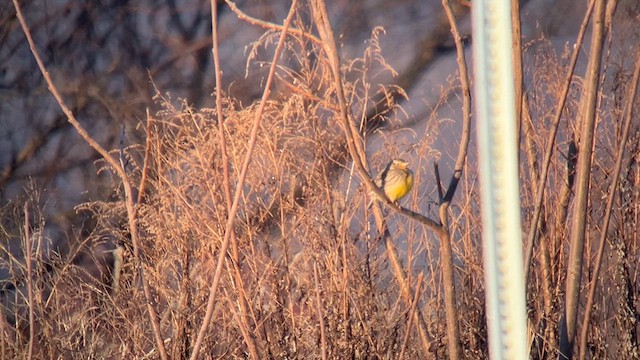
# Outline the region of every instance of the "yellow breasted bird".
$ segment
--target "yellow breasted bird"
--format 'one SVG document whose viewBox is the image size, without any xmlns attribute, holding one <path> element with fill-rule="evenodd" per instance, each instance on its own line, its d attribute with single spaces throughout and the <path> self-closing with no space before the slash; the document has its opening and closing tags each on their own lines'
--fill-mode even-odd
<svg viewBox="0 0 640 360">
<path fill-rule="evenodd" d="M 384 170 L 379 174 L 375 181 L 376 185 L 384 191 L 386 195 L 391 201 L 396 202 L 405 196 L 412 189 L 414 181 L 413 173 L 409 168 L 409 163 L 402 159 L 395 159 L 388 163 Z M 375 197 L 375 195 L 372 191 L 371 195 Z"/>
</svg>

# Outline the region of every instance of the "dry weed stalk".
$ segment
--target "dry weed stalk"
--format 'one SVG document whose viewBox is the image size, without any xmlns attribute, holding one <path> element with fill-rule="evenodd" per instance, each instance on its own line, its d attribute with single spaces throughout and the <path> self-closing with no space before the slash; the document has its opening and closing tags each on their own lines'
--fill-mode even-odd
<svg viewBox="0 0 640 360">
<path fill-rule="evenodd" d="M 607 239 L 614 201 L 620 178 L 623 160 L 627 146 L 630 127 L 634 111 L 634 107 L 640 75 L 640 55 L 636 59 L 636 68 L 634 72 L 633 78 L 629 86 L 629 94 L 626 109 L 623 133 L 622 132 L 618 150 L 609 192 L 607 199 L 606 208 L 599 240 L 599 245 L 594 266 L 591 284 L 588 294 L 582 325 L 582 329 L 580 338 L 579 357 L 581 360 L 585 360 L 587 349 L 587 338 L 591 314 L 594 304 L 595 292 L 597 287 L 604 250 Z"/>
<path fill-rule="evenodd" d="M 580 287 L 581 282 L 587 223 L 587 212 L 591 177 L 592 149 L 595 136 L 595 127 L 597 112 L 597 103 L 600 74 L 600 67 L 602 59 L 602 50 L 604 42 L 606 0 L 595 0 L 593 23 L 593 29 L 590 54 L 585 79 L 585 94 L 582 105 L 583 117 L 581 127 L 580 142 L 576 172 L 576 194 L 571 227 L 570 252 L 567 265 L 566 294 L 564 310 L 560 325 L 559 359 L 572 357 L 574 340 L 577 333 L 577 323 Z"/>
<path fill-rule="evenodd" d="M 313 36 L 301 15 L 312 11 L 297 4 L 291 23 L 296 29 L 247 18 L 250 23 L 269 30 L 252 48 L 247 67 L 261 61 L 260 46 L 272 50 L 281 45 L 280 57 L 268 59 L 276 86 L 260 103 L 241 105 L 222 91 L 216 29 L 215 2 L 212 2 L 216 85 L 215 109 L 197 109 L 159 94 L 156 99 L 161 110 L 146 117 L 146 143 L 118 151 L 127 168 L 111 164 L 113 153 L 105 155 L 106 169 L 125 173 L 127 185 L 116 187 L 115 202 L 93 202 L 78 209 L 92 210 L 95 228 L 50 275 L 38 277 L 47 265 L 35 258 L 32 300 L 15 301 L 13 316 L 1 330 L 2 357 L 27 357 L 32 342 L 34 359 L 51 353 L 66 358 L 159 358 L 165 347 L 171 358 L 205 357 L 246 358 L 466 358 L 487 356 L 484 299 L 480 251 L 477 187 L 473 162 L 467 164 L 469 101 L 463 46 L 447 1 L 442 1 L 456 44 L 461 85 L 452 76 L 433 109 L 434 128 L 448 122 L 437 118 L 437 112 L 462 90 L 464 129 L 447 189 L 418 187 L 410 194 L 412 208 L 428 209 L 422 214 L 390 203 L 385 206 L 404 216 L 386 217 L 374 206 L 377 230 L 368 230 L 368 211 L 361 208 L 371 183 L 368 160 L 375 165 L 405 145 L 391 142 L 379 153 L 365 153 L 362 138 L 370 129 L 368 113 L 377 108 L 387 109 L 374 120 L 383 121 L 403 111 L 392 99 L 403 90 L 375 83 L 374 68 L 395 74 L 381 54 L 380 29 L 375 29 L 363 58 L 340 60 L 322 1 L 314 3 L 320 37 Z M 546 211 L 555 201 L 567 208 L 571 197 L 560 156 L 552 156 L 559 138 L 569 141 L 573 128 L 570 122 L 565 132 L 557 123 L 576 107 L 568 95 L 579 44 L 566 70 L 555 57 L 555 49 L 540 51 L 531 71 L 532 89 L 525 89 L 522 101 L 523 138 L 532 186 L 523 188 L 523 208 L 535 210 L 541 218 L 528 234 L 542 237 L 540 267 L 532 266 L 528 289 L 544 296 L 528 298 L 532 321 L 534 358 L 557 357 L 555 326 L 561 310 L 557 300 L 562 296 L 563 267 L 567 264 L 562 241 L 567 214 Z M 601 278 L 612 277 L 604 292 L 624 295 L 613 303 L 611 295 L 594 296 L 593 313 L 584 319 L 587 345 L 579 347 L 601 358 L 612 351 L 604 346 L 608 333 L 620 337 L 617 354 L 633 354 L 635 343 L 628 311 L 634 307 L 634 259 L 638 250 L 633 240 L 638 218 L 637 192 L 637 153 L 633 153 L 620 192 L 631 199 L 624 206 L 626 225 L 618 224 L 614 205 L 611 227 L 618 232 L 616 251 L 603 259 Z M 126 253 L 117 284 L 109 270 L 112 248 L 98 253 L 92 243 L 116 243 Z M 422 168 L 433 156 L 430 133 L 411 148 L 419 157 L 415 168 Z M 2 253 L 18 268 L 12 282 L 26 284 L 28 269 L 3 248 Z M 617 132 L 598 134 L 599 146 L 613 152 Z M 609 173 L 606 160 L 595 162 L 593 173 L 599 185 Z M 152 289 L 153 308 L 158 314 L 151 317 L 146 289 Z M 461 190 L 456 202 L 451 202 L 459 182 Z M 566 71 L 565 83 L 558 80 L 560 71 Z M 433 196 L 438 211 L 427 206 Z M 86 271 L 97 263 L 104 270 Z M 241 19 L 245 14 L 229 3 Z M 36 332 L 27 336 L 27 324 Z M 384 104 L 372 103 L 379 95 Z M 134 203 L 133 220 L 128 211 Z M 30 309 L 35 320 L 27 320 Z"/>
<path fill-rule="evenodd" d="M 33 349 L 35 338 L 34 298 L 33 283 L 32 260 L 32 251 L 31 246 L 32 242 L 30 230 L 30 221 L 28 204 L 25 204 L 24 209 L 25 218 L 24 237 L 26 253 L 25 256 L 27 272 L 27 285 L 28 297 L 29 319 L 29 338 L 27 359 L 32 359 L 33 353 Z"/>
</svg>

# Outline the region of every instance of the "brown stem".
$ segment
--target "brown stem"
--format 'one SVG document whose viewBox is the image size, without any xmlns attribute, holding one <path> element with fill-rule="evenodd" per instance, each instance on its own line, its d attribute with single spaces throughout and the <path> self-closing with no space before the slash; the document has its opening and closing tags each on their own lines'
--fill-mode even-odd
<svg viewBox="0 0 640 360">
<path fill-rule="evenodd" d="M 318 264 L 314 263 L 314 278 L 316 297 L 316 304 L 319 321 L 320 327 L 321 345 L 321 349 L 322 359 L 326 360 L 327 358 L 326 339 L 325 330 L 324 315 L 323 315 L 321 298 L 319 284 L 317 265 Z"/>
<path fill-rule="evenodd" d="M 576 333 L 576 327 L 585 242 L 591 168 L 597 106 L 598 90 L 605 26 L 605 18 L 606 0 L 596 0 L 591 45 L 591 50 L 585 78 L 585 87 L 582 108 L 583 117 L 576 175 L 576 194 L 571 228 L 570 249 L 567 267 L 566 294 L 564 313 L 560 325 L 559 359 L 572 358 L 574 340 Z"/>
<path fill-rule="evenodd" d="M 224 0 L 229 7 L 236 15 L 239 19 L 245 21 L 250 24 L 256 25 L 269 30 L 278 31 L 283 31 L 283 25 L 276 24 L 255 18 L 248 15 L 238 8 L 235 2 L 228 0 Z M 303 30 L 291 27 L 287 30 L 291 34 L 301 36 L 306 38 L 312 41 L 317 44 L 320 44 L 320 39 L 313 35 L 308 33 Z M 213 0 L 212 3 L 216 3 Z"/>
<path fill-rule="evenodd" d="M 416 288 L 414 297 L 409 310 L 408 309 L 409 318 L 406 331 L 402 345 L 400 354 L 399 359 L 403 359 L 404 355 L 408 342 L 410 333 L 412 329 L 414 317 L 413 314 L 415 313 L 420 295 L 420 292 L 423 279 L 423 273 L 421 272 L 418 277 L 416 284 Z"/>
<path fill-rule="evenodd" d="M 231 212 L 232 201 L 229 170 L 229 160 L 226 145 L 226 141 L 224 123 L 224 115 L 222 109 L 222 71 L 220 65 L 218 35 L 217 27 L 218 27 L 217 5 L 216 1 L 211 0 L 212 24 L 212 30 L 213 54 L 215 78 L 215 95 L 218 131 L 223 172 L 223 177 L 225 197 L 227 206 L 227 212 Z M 247 300 L 244 291 L 244 287 L 242 277 L 239 270 L 240 262 L 238 244 L 233 227 L 231 230 L 232 260 L 233 273 L 237 286 L 240 311 L 240 324 L 242 334 L 252 359 L 256 360 L 260 358 L 259 352 L 254 340 L 250 333 L 251 327 L 249 323 L 248 308 Z"/>
<path fill-rule="evenodd" d="M 195 360 L 198 356 L 200 348 L 215 309 L 217 291 L 220 280 L 225 257 L 227 252 L 235 216 L 238 210 L 243 187 L 251 160 L 262 118 L 265 106 L 270 94 L 270 88 L 273 81 L 277 63 L 283 48 L 288 29 L 296 9 L 297 4 L 297 0 L 293 0 L 287 17 L 284 22 L 283 30 L 276 48 L 263 93 L 254 121 L 246 154 L 241 169 L 236 188 L 236 191 L 225 228 L 224 237 L 220 247 L 217 262 L 209 295 L 205 316 L 199 330 L 197 339 L 191 356 L 191 360 Z"/>
<path fill-rule="evenodd" d="M 469 78 L 464 51 L 464 47 L 457 27 L 451 6 L 448 0 L 442 0 L 442 4 L 450 24 L 453 37 L 456 45 L 459 74 L 463 96 L 463 122 L 461 138 L 453 174 L 439 209 L 439 215 L 443 230 L 440 234 L 440 249 L 443 268 L 443 278 L 445 294 L 445 309 L 447 321 L 447 330 L 449 353 L 450 359 L 458 359 L 462 356 L 461 343 L 456 306 L 456 297 L 452 243 L 449 227 L 449 218 L 448 209 L 455 193 L 465 165 L 470 137 L 471 111 L 471 100 Z"/>
<path fill-rule="evenodd" d="M 523 77 L 522 54 L 522 45 L 520 9 L 520 0 L 511 0 L 511 7 L 512 33 L 512 41 L 513 55 L 512 53 L 514 72 L 514 79 L 516 122 L 516 127 L 517 149 L 520 149 L 521 137 L 520 137 L 522 121 L 523 95 Z M 520 157 L 520 153 L 518 150 L 518 160 Z"/>
<path fill-rule="evenodd" d="M 153 119 L 150 115 L 149 109 L 147 107 L 146 111 L 147 121 L 146 131 L 145 154 L 143 164 L 142 174 L 139 186 L 138 187 L 138 195 L 136 203 L 140 203 L 142 202 L 146 186 L 150 159 L 150 155 L 152 144 L 152 129 Z"/>
<path fill-rule="evenodd" d="M 24 204 L 25 222 L 25 232 L 24 236 L 25 240 L 25 259 L 27 271 L 28 306 L 29 310 L 29 333 L 28 352 L 27 359 L 32 359 L 35 336 L 34 300 L 32 277 L 32 254 L 29 214 L 28 204 Z"/>
</svg>

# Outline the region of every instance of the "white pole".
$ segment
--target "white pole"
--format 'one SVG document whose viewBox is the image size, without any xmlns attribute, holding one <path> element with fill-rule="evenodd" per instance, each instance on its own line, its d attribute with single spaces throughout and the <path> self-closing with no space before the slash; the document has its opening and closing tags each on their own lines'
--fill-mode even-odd
<svg viewBox="0 0 640 360">
<path fill-rule="evenodd" d="M 472 7 L 473 32 L 474 90 L 476 111 L 482 208 L 485 277 L 486 287 L 487 320 L 489 333 L 489 350 L 491 359 L 528 359 L 526 326 L 525 293 L 523 274 L 522 248 L 518 177 L 512 52 L 510 0 L 474 0 Z"/>
</svg>

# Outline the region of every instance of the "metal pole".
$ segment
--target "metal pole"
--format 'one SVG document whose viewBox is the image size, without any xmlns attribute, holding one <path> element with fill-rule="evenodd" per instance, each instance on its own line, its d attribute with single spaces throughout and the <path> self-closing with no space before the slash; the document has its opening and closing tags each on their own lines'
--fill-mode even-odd
<svg viewBox="0 0 640 360">
<path fill-rule="evenodd" d="M 526 325 L 525 288 L 523 280 L 522 248 L 515 117 L 514 82 L 512 52 L 510 0 L 474 0 L 472 8 L 473 31 L 474 89 L 476 109 L 482 213 L 487 315 L 490 357 L 494 359 L 528 359 Z"/>
</svg>

